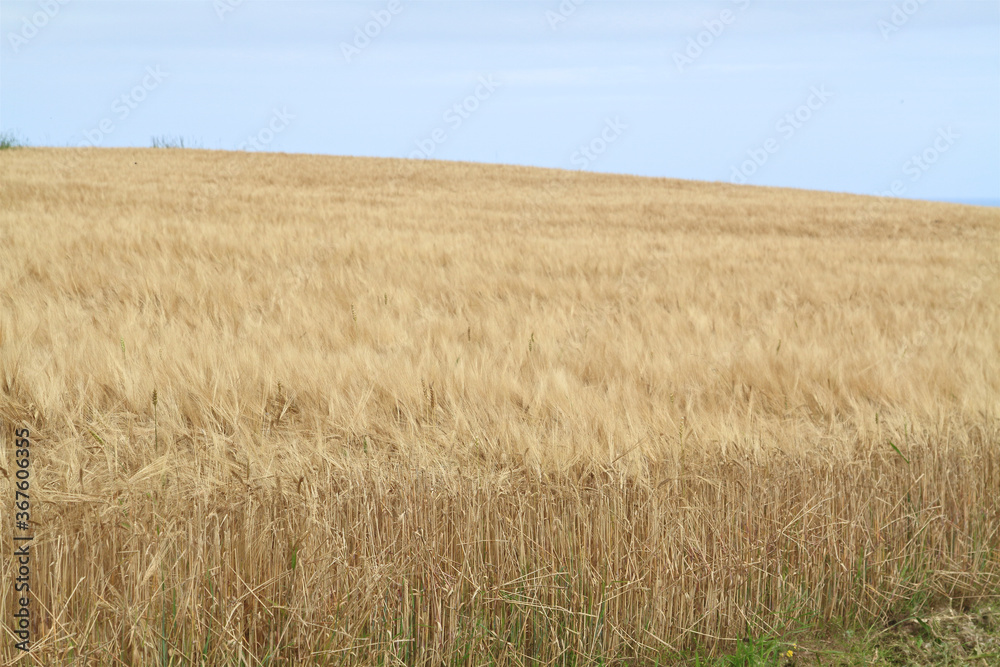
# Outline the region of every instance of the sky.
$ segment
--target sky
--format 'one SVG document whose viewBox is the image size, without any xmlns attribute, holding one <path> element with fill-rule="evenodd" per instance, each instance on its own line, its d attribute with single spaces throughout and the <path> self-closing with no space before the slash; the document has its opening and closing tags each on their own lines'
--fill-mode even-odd
<svg viewBox="0 0 1000 667">
<path fill-rule="evenodd" d="M 955 201 L 1000 206 L 1000 0 L 530 0 L 377 0 L 373 2 L 255 0 L 0 0 L 0 129 L 36 146 L 150 146 L 156 138 L 199 148 L 472 161 Z"/>
</svg>

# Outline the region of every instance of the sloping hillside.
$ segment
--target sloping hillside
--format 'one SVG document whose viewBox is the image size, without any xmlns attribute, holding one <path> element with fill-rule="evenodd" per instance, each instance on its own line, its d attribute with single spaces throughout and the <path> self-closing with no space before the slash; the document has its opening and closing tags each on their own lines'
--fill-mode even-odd
<svg viewBox="0 0 1000 667">
<path fill-rule="evenodd" d="M 1000 556 L 1000 211 L 993 209 L 814 192 L 478 164 L 180 150 L 30 148 L 0 152 L 0 417 L 9 452 L 14 446 L 13 427 L 30 429 L 35 561 L 33 639 L 40 654 L 58 662 L 86 648 L 102 660 L 146 665 L 164 652 L 210 663 L 323 660 L 496 661 L 651 657 L 693 647 L 724 648 L 740 636 L 776 633 L 794 621 L 868 623 L 941 599 L 965 603 L 997 590 Z M 14 579 L 10 540 L 0 545 L 4 582 Z M 5 504 L 15 494 L 9 456 L 0 485 Z M 12 605 L 13 589 L 4 584 L 0 602 Z M 10 536 L 14 518 L 4 513 L 1 528 Z"/>
</svg>

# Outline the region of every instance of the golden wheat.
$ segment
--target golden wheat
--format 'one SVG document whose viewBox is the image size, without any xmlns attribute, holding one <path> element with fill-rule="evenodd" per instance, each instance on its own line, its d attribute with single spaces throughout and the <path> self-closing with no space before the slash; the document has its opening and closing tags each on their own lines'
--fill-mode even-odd
<svg viewBox="0 0 1000 667">
<path fill-rule="evenodd" d="M 715 650 L 742 636 L 781 633 L 792 621 L 870 623 L 944 597 L 958 604 L 997 594 L 1000 571 L 1000 214 L 990 209 L 811 192 L 459 163 L 168 150 L 22 149 L 0 153 L 0 417 L 8 453 L 16 426 L 32 430 L 34 660 L 39 664 L 387 664 L 580 663 L 661 656 L 699 646 Z M 7 622 L 14 604 L 11 541 L 3 538 L 0 601 Z M 10 455 L 3 462 L 2 503 L 14 500 Z M 2 533 L 11 536 L 14 519 L 4 509 Z M 13 641 L 5 641 L 0 656 L 14 661 Z"/>
</svg>

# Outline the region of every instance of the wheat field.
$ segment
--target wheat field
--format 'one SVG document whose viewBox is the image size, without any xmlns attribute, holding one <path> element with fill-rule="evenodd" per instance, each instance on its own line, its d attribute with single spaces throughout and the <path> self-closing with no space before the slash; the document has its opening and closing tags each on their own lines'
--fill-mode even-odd
<svg viewBox="0 0 1000 667">
<path fill-rule="evenodd" d="M 966 606 L 1000 594 L 1000 216 L 997 209 L 814 192 L 479 164 L 189 150 L 25 148 L 0 152 L 0 410 L 5 456 L 0 462 L 3 664 L 200 665 L 353 664 L 664 664 L 690 650 L 723 651 L 740 638 L 779 634 L 796 622 L 818 628 L 876 623 L 939 603 Z M 32 651 L 25 656 L 12 647 L 14 428 L 29 428 L 32 442 Z"/>
</svg>

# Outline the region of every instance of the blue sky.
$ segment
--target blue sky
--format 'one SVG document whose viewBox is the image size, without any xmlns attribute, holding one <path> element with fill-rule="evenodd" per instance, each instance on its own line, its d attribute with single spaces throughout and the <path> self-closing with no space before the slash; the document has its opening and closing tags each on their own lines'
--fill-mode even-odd
<svg viewBox="0 0 1000 667">
<path fill-rule="evenodd" d="M 625 0 L 378 0 L 374 2 L 213 0 L 135 1 L 41 0 L 1 1 L 0 10 L 0 130 L 13 131 L 33 145 L 149 146 L 153 136 L 179 137 L 204 148 L 467 160 L 873 194 L 891 192 L 904 197 L 1000 203 L 1000 2 L 993 0 L 726 0 L 629 2 Z"/>
</svg>

